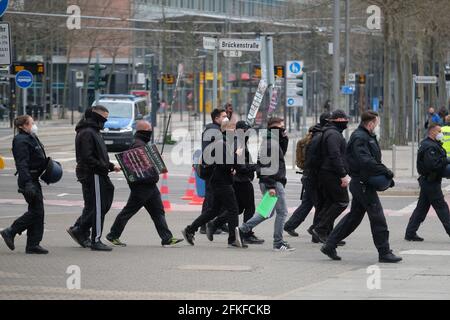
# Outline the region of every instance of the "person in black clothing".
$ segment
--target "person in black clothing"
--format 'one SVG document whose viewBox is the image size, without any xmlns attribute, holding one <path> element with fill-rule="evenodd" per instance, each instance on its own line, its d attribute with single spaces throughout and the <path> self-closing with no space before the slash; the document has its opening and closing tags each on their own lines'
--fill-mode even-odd
<svg viewBox="0 0 450 320">
<path fill-rule="evenodd" d="M 49 251 L 39 246 L 43 238 L 44 228 L 44 209 L 43 196 L 39 178 L 46 168 L 48 160 L 45 153 L 44 147 L 36 135 L 37 129 L 31 116 L 26 115 L 17 117 L 14 122 L 15 126 L 18 130 L 18 134 L 14 137 L 12 145 L 12 150 L 18 175 L 18 181 L 19 193 L 22 193 L 28 205 L 28 211 L 14 222 L 10 227 L 2 231 L 1 234 L 9 249 L 15 250 L 14 240 L 15 236 L 27 230 L 26 254 L 47 254 Z"/>
<path fill-rule="evenodd" d="M 442 146 L 441 141 L 444 137 L 441 131 L 441 127 L 435 123 L 430 123 L 428 130 L 428 137 L 421 142 L 418 153 L 417 162 L 417 170 L 420 175 L 419 179 L 420 189 L 420 194 L 417 206 L 410 219 L 406 231 L 405 240 L 410 241 L 424 241 L 424 239 L 418 236 L 417 232 L 420 226 L 424 221 L 431 205 L 434 208 L 447 234 L 450 236 L 450 214 L 448 205 L 444 198 L 441 185 L 444 172 L 448 164 L 446 152 Z"/>
<path fill-rule="evenodd" d="M 220 127 L 223 132 L 222 139 L 218 135 L 211 146 L 212 153 L 207 155 L 203 154 L 204 159 L 208 158 L 208 155 L 212 158 L 205 161 L 213 166 L 213 171 L 207 185 L 211 190 L 212 199 L 211 206 L 206 210 L 205 214 L 202 213 L 193 223 L 185 228 L 182 232 L 184 237 L 189 244 L 194 245 L 194 237 L 195 233 L 201 225 L 209 222 L 220 214 L 222 209 L 226 211 L 228 225 L 230 229 L 228 236 L 228 246 L 231 248 L 235 247 L 246 248 L 247 246 L 242 243 L 237 241 L 235 232 L 232 232 L 238 227 L 238 205 L 233 188 L 233 176 L 237 162 L 236 150 L 234 140 L 234 133 L 235 125 L 228 121 L 224 121 Z M 222 155 L 217 154 L 222 150 Z M 213 159 L 213 164 L 209 162 Z"/>
<path fill-rule="evenodd" d="M 393 178 L 395 174 L 382 163 L 382 154 L 374 131 L 379 124 L 379 114 L 370 110 L 361 114 L 361 123 L 357 130 L 353 133 L 347 146 L 346 155 L 348 163 L 349 171 L 351 177 L 350 190 L 353 196 L 350 212 L 341 220 L 328 237 L 326 243 L 320 250 L 334 260 L 341 260 L 336 251 L 336 247 L 338 242 L 346 238 L 355 231 L 360 224 L 366 212 L 367 212 L 370 222 L 373 240 L 379 253 L 379 262 L 386 263 L 396 263 L 403 259 L 394 255 L 390 249 L 389 240 L 389 233 L 382 206 L 377 193 L 377 187 L 371 181 L 372 177 L 382 177 L 390 183 L 390 187 L 394 186 Z"/>
<path fill-rule="evenodd" d="M 107 151 L 106 146 L 100 132 L 104 128 L 104 124 L 107 120 L 109 113 L 105 107 L 101 106 L 94 106 L 90 111 L 86 112 L 85 117 L 77 124 L 76 129 L 77 134 L 75 139 L 76 159 L 77 162 L 76 171 L 77 180 L 81 183 L 84 201 L 84 208 L 82 214 L 78 219 L 74 226 L 70 227 L 67 231 L 72 238 L 82 247 L 86 247 L 90 246 L 92 251 L 112 251 L 111 247 L 107 246 L 101 242 L 101 237 L 105 215 L 111 207 L 113 201 L 114 191 L 114 186 L 108 176 L 111 171 L 120 172 L 120 167 L 111 163 Z M 91 240 L 89 243 L 87 235 L 91 228 Z"/>
<path fill-rule="evenodd" d="M 233 187 L 238 204 L 239 214 L 243 214 L 243 221 L 246 222 L 255 215 L 255 203 L 254 190 L 252 182 L 254 179 L 255 173 L 258 169 L 257 164 L 252 164 L 252 160 L 248 148 L 248 138 L 245 134 L 250 127 L 245 121 L 236 122 L 237 136 L 235 140 L 237 148 L 242 150 L 244 163 L 235 165 L 235 169 L 236 173 L 233 177 Z M 226 211 L 215 219 L 207 224 L 206 234 L 207 233 L 208 240 L 213 241 L 213 236 L 215 231 L 226 222 L 227 218 Z M 264 240 L 257 237 L 252 230 L 244 235 L 244 242 L 250 244 L 260 244 L 264 243 Z"/>
<path fill-rule="evenodd" d="M 126 244 L 120 241 L 120 237 L 128 221 L 143 207 L 145 207 L 152 219 L 164 246 L 175 245 L 183 240 L 174 238 L 167 225 L 164 208 L 161 198 L 161 195 L 156 184 L 159 180 L 158 172 L 153 167 L 151 175 L 144 180 L 129 184 L 131 192 L 126 205 L 117 216 L 106 239 L 116 246 L 126 246 Z M 152 129 L 151 124 L 147 121 L 142 120 L 137 122 L 136 127 L 136 132 L 134 137 L 134 141 L 130 148 L 131 149 L 143 147 L 150 142 L 152 134 Z"/>
<path fill-rule="evenodd" d="M 301 197 L 301 204 L 294 212 L 290 219 L 285 224 L 284 229 L 290 236 L 297 237 L 300 235 L 294 230 L 302 224 L 314 206 L 316 213 L 314 217 L 313 225 L 307 230 L 311 234 L 313 229 L 318 223 L 318 211 L 319 213 L 323 204 L 323 199 L 318 187 L 317 172 L 311 168 L 304 168 L 303 175 L 301 180 L 303 187 Z M 328 119 L 331 117 L 331 113 L 325 112 L 320 117 L 320 122 L 310 129 L 310 133 L 312 134 L 312 138 L 316 135 L 322 133 L 324 126 L 328 123 Z M 312 242 L 315 243 L 319 242 L 317 238 L 312 234 Z"/>
<path fill-rule="evenodd" d="M 319 172 L 320 189 L 325 200 L 322 208 L 318 214 L 319 223 L 311 230 L 313 234 L 320 242 L 325 243 L 327 235 L 332 231 L 335 221 L 339 216 L 347 208 L 349 201 L 349 197 L 347 189 L 350 179 L 347 173 L 347 164 L 345 156 L 346 148 L 346 142 L 342 134 L 347 128 L 348 124 L 348 118 L 344 111 L 337 110 L 332 113 L 329 123 L 325 126 L 321 144 L 322 157 L 322 161 Z"/>
</svg>

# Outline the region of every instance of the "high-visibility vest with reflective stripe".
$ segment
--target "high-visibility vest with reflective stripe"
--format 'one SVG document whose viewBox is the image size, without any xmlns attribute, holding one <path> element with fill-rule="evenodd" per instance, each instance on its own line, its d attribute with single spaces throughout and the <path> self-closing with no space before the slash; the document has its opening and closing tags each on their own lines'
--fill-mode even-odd
<svg viewBox="0 0 450 320">
<path fill-rule="evenodd" d="M 444 137 L 442 141 L 443 143 L 443 147 L 445 150 L 447 154 L 447 158 L 448 157 L 450 156 L 450 126 L 446 126 L 442 127 L 442 132 L 444 135 Z"/>
</svg>

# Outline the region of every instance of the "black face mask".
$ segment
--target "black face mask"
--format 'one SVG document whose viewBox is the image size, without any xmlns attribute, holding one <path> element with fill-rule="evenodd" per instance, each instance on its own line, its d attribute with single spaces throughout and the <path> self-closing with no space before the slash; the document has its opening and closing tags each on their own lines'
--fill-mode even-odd
<svg viewBox="0 0 450 320">
<path fill-rule="evenodd" d="M 348 128 L 348 122 L 334 122 L 334 124 L 338 129 L 339 130 L 342 132 Z"/>
<path fill-rule="evenodd" d="M 92 112 L 92 118 L 96 121 L 100 128 L 101 129 L 105 128 L 104 127 L 104 125 L 107 121 L 108 120 L 101 115 L 96 112 Z"/>
<path fill-rule="evenodd" d="M 152 134 L 154 132 L 150 131 L 140 130 L 135 133 L 146 143 L 147 143 L 151 140 Z"/>
</svg>

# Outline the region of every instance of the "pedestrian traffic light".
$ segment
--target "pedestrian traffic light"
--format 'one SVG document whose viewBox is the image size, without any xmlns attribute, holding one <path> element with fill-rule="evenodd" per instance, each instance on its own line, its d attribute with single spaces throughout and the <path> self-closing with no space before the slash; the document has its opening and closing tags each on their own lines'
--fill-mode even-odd
<svg viewBox="0 0 450 320">
<path fill-rule="evenodd" d="M 94 90 L 99 90 L 105 88 L 107 83 L 107 76 L 103 73 L 104 69 L 105 71 L 107 66 L 96 63 L 97 64 L 89 65 L 89 80 L 88 84 L 90 87 L 94 87 Z"/>
<path fill-rule="evenodd" d="M 303 97 L 304 95 L 304 78 L 303 73 L 302 75 L 296 76 L 297 82 L 296 87 L 298 88 L 296 92 L 297 95 Z"/>
<path fill-rule="evenodd" d="M 366 75 L 364 74 L 360 74 L 359 77 L 359 84 L 363 85 L 366 84 Z"/>
<path fill-rule="evenodd" d="M 284 78 L 285 74 L 285 66 L 281 65 L 277 65 L 273 68 L 275 69 L 274 72 L 275 70 L 275 75 L 280 78 Z"/>
</svg>

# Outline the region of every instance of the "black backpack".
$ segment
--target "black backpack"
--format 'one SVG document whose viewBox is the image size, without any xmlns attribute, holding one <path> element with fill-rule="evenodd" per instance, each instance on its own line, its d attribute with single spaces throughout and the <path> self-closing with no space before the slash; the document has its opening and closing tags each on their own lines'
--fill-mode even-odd
<svg viewBox="0 0 450 320">
<path fill-rule="evenodd" d="M 323 161 L 322 148 L 322 144 L 324 133 L 323 131 L 315 132 L 310 142 L 306 147 L 305 152 L 305 162 L 304 166 L 306 170 L 313 172 L 318 172 L 321 166 Z"/>
</svg>

